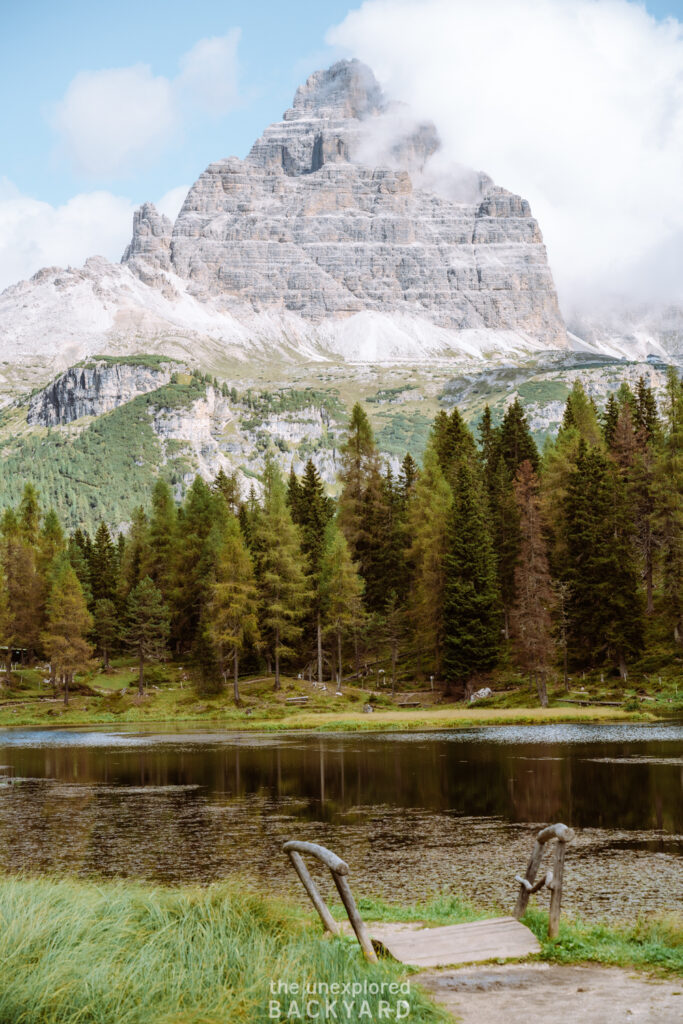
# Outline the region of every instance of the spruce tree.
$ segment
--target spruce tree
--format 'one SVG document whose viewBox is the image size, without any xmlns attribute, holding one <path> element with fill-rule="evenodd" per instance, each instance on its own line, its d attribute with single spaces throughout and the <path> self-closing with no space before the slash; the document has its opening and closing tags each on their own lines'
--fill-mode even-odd
<svg viewBox="0 0 683 1024">
<path fill-rule="evenodd" d="M 92 655 L 92 648 L 86 638 L 92 629 L 93 621 L 88 609 L 80 583 L 70 563 L 65 559 L 59 569 L 48 598 L 46 626 L 41 635 L 41 643 L 52 664 L 53 676 L 62 678 L 64 686 L 64 703 L 68 704 L 70 684 L 76 671 L 86 668 Z"/>
<path fill-rule="evenodd" d="M 322 683 L 323 677 L 322 654 L 322 614 L 321 567 L 324 548 L 326 528 L 334 512 L 333 502 L 326 496 L 323 482 L 311 459 L 309 459 L 304 470 L 304 474 L 298 489 L 298 498 L 295 509 L 292 514 L 295 523 L 300 527 L 301 549 L 305 559 L 311 597 L 309 613 L 303 627 L 316 654 L 318 683 Z"/>
<path fill-rule="evenodd" d="M 114 603 L 108 599 L 100 599 L 95 603 L 93 617 L 93 629 L 95 640 L 101 652 L 105 671 L 109 670 L 109 657 L 118 640 L 120 632 L 120 623 L 117 609 Z"/>
<path fill-rule="evenodd" d="M 581 441 L 576 469 L 571 476 L 566 499 L 567 546 L 569 561 L 566 578 L 571 587 L 568 610 L 569 635 L 575 658 L 581 664 L 596 665 L 606 658 L 610 659 L 625 679 L 627 660 L 641 652 L 643 641 L 642 606 L 638 589 L 632 540 L 623 519 L 624 502 L 618 475 L 612 471 L 605 455 L 595 447 L 589 448 Z"/>
<path fill-rule="evenodd" d="M 264 504 L 254 540 L 257 553 L 261 601 L 261 631 L 273 655 L 275 664 L 275 690 L 281 689 L 280 666 L 282 657 L 293 654 L 292 644 L 301 634 L 300 621 L 306 610 L 308 591 L 298 529 L 292 520 L 286 501 L 286 489 L 278 467 L 272 456 L 267 455 L 264 479 Z"/>
<path fill-rule="evenodd" d="M 442 473 L 436 453 L 431 445 L 426 448 L 422 472 L 416 486 L 416 495 L 408 520 L 412 543 L 409 553 L 409 561 L 413 568 L 408 605 L 408 613 L 418 651 L 427 652 L 434 675 L 441 676 L 444 646 L 444 605 L 447 576 L 445 563 L 448 550 L 450 514 L 452 502 L 452 492 Z"/>
<path fill-rule="evenodd" d="M 258 641 L 257 594 L 252 560 L 235 516 L 230 516 L 217 555 L 214 578 L 207 610 L 205 635 L 216 651 L 216 659 L 222 678 L 226 682 L 230 663 L 232 667 L 234 700 L 237 705 L 241 704 L 239 688 L 239 658 L 248 642 L 254 643 Z"/>
<path fill-rule="evenodd" d="M 500 427 L 497 432 L 495 447 L 497 457 L 503 460 L 511 480 L 514 477 L 518 468 L 525 461 L 529 461 L 536 472 L 539 462 L 538 451 L 530 431 L 527 419 L 519 399 L 515 399 L 506 410 Z"/>
<path fill-rule="evenodd" d="M 110 532 L 106 524 L 101 521 L 96 532 L 92 546 L 90 560 L 90 584 L 93 603 L 101 599 L 116 600 L 118 591 L 118 561 L 116 549 L 113 543 Z"/>
<path fill-rule="evenodd" d="M 170 631 L 170 619 L 169 610 L 163 599 L 162 594 L 148 575 L 134 587 L 128 597 L 126 608 L 127 624 L 124 636 L 126 644 L 137 656 L 139 669 L 138 676 L 138 690 L 141 696 L 144 692 L 144 666 L 147 661 L 161 659 L 167 653 L 167 643 Z"/>
<path fill-rule="evenodd" d="M 683 387 L 674 368 L 670 366 L 667 372 L 664 414 L 665 430 L 657 462 L 655 491 L 657 528 L 661 539 L 663 588 L 666 602 L 667 616 L 671 623 L 674 639 L 677 644 L 683 643 Z"/>
<path fill-rule="evenodd" d="M 351 558 L 348 545 L 336 522 L 332 521 L 327 525 L 320 571 L 321 580 L 320 585 L 324 618 L 326 631 L 334 636 L 336 643 L 337 671 L 338 689 L 341 689 L 343 674 L 342 667 L 343 647 L 344 639 L 357 629 L 363 617 L 363 606 L 362 602 L 363 582 Z"/>
<path fill-rule="evenodd" d="M 496 663 L 499 647 L 500 619 L 493 548 L 488 527 L 482 489 L 467 462 L 462 461 L 458 467 L 453 486 L 453 504 L 450 517 L 448 551 L 445 561 L 447 576 L 444 603 L 445 635 L 444 669 L 447 684 L 462 687 L 477 672 L 491 668 Z"/>
<path fill-rule="evenodd" d="M 229 511 L 235 515 L 237 515 L 240 505 L 240 489 L 237 471 L 227 474 L 222 467 L 213 481 L 213 488 L 215 492 L 221 495 Z"/>
<path fill-rule="evenodd" d="M 511 613 L 511 626 L 519 659 L 522 665 L 535 681 L 541 705 L 547 707 L 546 675 L 551 662 L 553 649 L 551 612 L 554 600 L 543 529 L 538 479 L 530 461 L 524 461 L 515 475 L 514 493 L 519 512 L 520 544 L 519 559 L 515 567 L 516 598 Z"/>
<path fill-rule="evenodd" d="M 152 506 L 149 523 L 148 543 L 149 547 L 147 571 L 153 581 L 162 592 L 166 601 L 171 602 L 179 554 L 180 540 L 178 530 L 178 511 L 170 487 L 163 479 L 157 479 L 152 494 Z"/>
<path fill-rule="evenodd" d="M 3 565 L 0 560 L 0 656 L 4 662 L 5 672 L 3 682 L 9 685 L 10 681 L 11 661 L 13 638 L 13 624 L 9 593 Z"/>
</svg>

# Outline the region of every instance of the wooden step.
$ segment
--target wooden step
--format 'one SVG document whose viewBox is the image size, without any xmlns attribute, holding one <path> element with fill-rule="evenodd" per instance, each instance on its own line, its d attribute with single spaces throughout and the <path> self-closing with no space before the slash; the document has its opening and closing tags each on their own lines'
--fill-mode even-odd
<svg viewBox="0 0 683 1024">
<path fill-rule="evenodd" d="M 463 924 L 437 927 L 426 927 L 418 923 L 368 923 L 367 927 L 373 940 L 379 941 L 395 959 L 412 966 L 421 967 L 436 967 L 498 959 L 521 958 L 540 952 L 541 948 L 536 938 L 530 930 L 512 917 L 501 917 Z"/>
</svg>

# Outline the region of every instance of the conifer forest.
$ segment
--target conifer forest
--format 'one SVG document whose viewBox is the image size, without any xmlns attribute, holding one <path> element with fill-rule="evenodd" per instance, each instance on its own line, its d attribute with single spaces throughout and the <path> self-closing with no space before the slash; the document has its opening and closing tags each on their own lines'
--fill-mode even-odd
<svg viewBox="0 0 683 1024">
<path fill-rule="evenodd" d="M 278 690 L 283 673 L 344 684 L 382 663 L 387 687 L 433 676 L 453 698 L 465 696 L 505 664 L 527 679 L 544 705 L 548 679 L 567 679 L 569 673 L 595 669 L 625 681 L 636 664 L 650 673 L 679 653 L 683 637 L 683 384 L 672 367 L 659 405 L 643 377 L 635 390 L 623 384 L 600 413 L 579 382 L 571 390 L 558 436 L 538 451 L 519 401 L 512 402 L 497 426 L 487 408 L 474 433 L 456 409 L 436 415 L 421 466 L 408 453 L 396 475 L 384 464 L 362 405 L 353 408 L 339 462 L 337 497 L 331 497 L 310 459 L 302 476 L 284 478 L 273 455 L 266 455 L 264 478 L 242 496 L 235 478 L 221 471 L 212 483 L 196 477 L 179 504 L 168 484 L 160 479 L 123 533 L 102 522 L 92 536 L 80 529 L 67 536 L 57 516 L 31 484 L 1 518 L 0 643 L 7 663 L 49 662 L 53 684 L 68 692 L 78 673 L 125 650 L 136 661 L 141 691 L 151 662 L 182 658 L 206 692 L 229 689 L 239 704 L 241 673 L 269 674 Z"/>
</svg>

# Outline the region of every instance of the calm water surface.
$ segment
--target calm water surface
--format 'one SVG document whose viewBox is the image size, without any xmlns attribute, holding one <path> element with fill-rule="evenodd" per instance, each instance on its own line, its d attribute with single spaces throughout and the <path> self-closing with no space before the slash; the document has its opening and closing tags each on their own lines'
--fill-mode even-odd
<svg viewBox="0 0 683 1024">
<path fill-rule="evenodd" d="M 297 882 L 280 851 L 282 841 L 296 837 L 325 843 L 350 862 L 355 892 L 410 900 L 443 891 L 461 892 L 484 904 L 511 906 L 515 893 L 514 875 L 525 866 L 535 829 L 548 822 L 563 821 L 578 832 L 567 859 L 565 906 L 592 916 L 632 917 L 637 910 L 661 910 L 683 901 L 683 732 L 680 724 L 649 725 L 492 727 L 455 732 L 396 734 L 237 734 L 220 731 L 60 730 L 0 729 L 0 779 L 13 773 L 21 784 L 0 784 L 0 868 L 7 870 L 60 870 L 82 875 L 122 875 L 169 881 L 211 881 L 239 871 L 249 882 L 281 892 L 297 892 Z"/>
</svg>

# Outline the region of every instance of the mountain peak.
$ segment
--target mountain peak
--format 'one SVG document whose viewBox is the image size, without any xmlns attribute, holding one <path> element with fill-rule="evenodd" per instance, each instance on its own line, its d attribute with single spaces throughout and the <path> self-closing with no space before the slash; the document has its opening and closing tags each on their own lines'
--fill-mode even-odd
<svg viewBox="0 0 683 1024">
<path fill-rule="evenodd" d="M 384 112 L 387 105 L 383 92 L 372 71 L 368 66 L 356 59 L 338 61 L 328 69 L 315 71 L 296 91 L 292 107 L 284 113 L 283 119 L 287 121 L 313 117 L 328 119 L 360 119 Z"/>
</svg>

